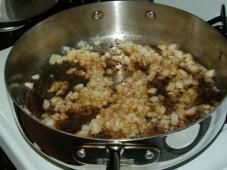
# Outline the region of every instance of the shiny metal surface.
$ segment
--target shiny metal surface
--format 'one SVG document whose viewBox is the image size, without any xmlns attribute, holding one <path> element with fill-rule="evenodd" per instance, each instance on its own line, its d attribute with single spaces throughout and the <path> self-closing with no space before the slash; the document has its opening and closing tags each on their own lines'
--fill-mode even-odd
<svg viewBox="0 0 227 170">
<path fill-rule="evenodd" d="M 120 153 L 122 149 L 122 147 L 116 146 L 109 146 L 108 149 L 108 157 L 107 161 L 106 170 L 120 170 Z"/>
<path fill-rule="evenodd" d="M 103 18 L 103 12 L 101 11 L 95 11 L 95 13 L 94 11 L 92 15 L 94 20 L 99 20 Z"/>
<path fill-rule="evenodd" d="M 81 149 L 77 151 L 77 156 L 81 158 L 85 158 L 86 156 L 86 151 L 83 149 Z"/>
<path fill-rule="evenodd" d="M 44 0 L 46 1 L 40 0 L 0 0 L 0 23 L 10 22 L 14 22 L 24 20 L 33 17 L 42 13 L 46 11 L 52 7 L 57 1 L 58 0 Z"/>
<path fill-rule="evenodd" d="M 154 155 L 154 153 L 149 150 L 147 150 L 145 156 L 145 158 L 149 160 L 153 159 Z"/>
<path fill-rule="evenodd" d="M 96 150 L 108 147 L 114 143 L 120 143 L 124 146 L 133 145 L 135 151 L 139 152 L 141 149 L 136 150 L 135 146 L 145 145 L 154 147 L 159 149 L 160 155 L 155 156 L 155 161 L 149 164 L 133 161 L 134 166 L 138 166 L 144 169 L 149 169 L 157 167 L 162 169 L 170 167 L 188 159 L 196 154 L 211 142 L 221 128 L 225 120 L 227 105 L 227 100 L 225 97 L 222 102 L 217 108 L 202 119 L 186 127 L 173 132 L 151 137 L 136 139 L 122 139 L 118 140 L 87 138 L 83 138 L 54 129 L 48 127 L 42 124 L 37 120 L 22 111 L 20 96 L 24 94 L 27 90 L 24 85 L 28 78 L 42 69 L 52 53 L 59 53 L 62 46 L 73 46 L 81 40 L 92 41 L 96 39 L 104 40 L 106 46 L 116 39 L 127 40 L 145 44 L 169 43 L 174 42 L 180 45 L 181 48 L 194 54 L 200 62 L 209 68 L 215 69 L 218 75 L 217 80 L 218 85 L 226 95 L 227 87 L 227 42 L 221 35 L 205 22 L 198 18 L 190 14 L 180 10 L 166 6 L 145 2 L 121 2 L 117 1 L 113 2 L 98 3 L 74 8 L 60 13 L 51 17 L 34 27 L 21 37 L 10 53 L 7 60 L 5 68 L 5 79 L 9 94 L 20 109 L 17 109 L 17 116 L 24 132 L 31 141 L 37 143 L 45 153 L 57 159 L 66 163 L 80 165 L 72 155 L 73 148 L 80 148 L 83 144 L 92 143 Z M 93 15 L 95 11 L 102 11 L 103 15 L 102 19 L 94 20 Z M 147 11 L 151 11 L 155 13 L 155 18 L 151 19 L 147 18 Z M 96 156 L 94 162 L 98 162 L 99 158 Z M 177 140 L 172 140 L 177 136 L 181 137 Z M 129 156 L 128 159 L 134 159 Z M 125 149 L 124 154 L 127 154 Z M 99 148 L 100 145 L 104 147 Z"/>
<path fill-rule="evenodd" d="M 145 14 L 148 19 L 154 19 L 155 17 L 155 13 L 152 11 L 146 11 L 146 14 Z"/>
<path fill-rule="evenodd" d="M 23 25 L 19 26 L 11 27 L 4 27 L 0 28 L 0 33 L 6 32 L 13 31 L 17 30 L 25 26 Z"/>
<path fill-rule="evenodd" d="M 160 155 L 160 150 L 157 148 L 150 146 L 146 143 L 142 144 L 129 144 L 123 143 L 119 145 L 120 144 L 112 144 L 108 143 L 108 144 L 99 143 L 93 144 L 95 143 L 88 144 L 84 143 L 83 145 L 78 145 L 73 148 L 73 152 L 72 154 L 74 159 L 78 162 L 84 164 L 103 164 L 105 165 L 107 163 L 112 164 L 119 163 L 125 165 L 137 165 L 150 164 L 157 161 Z M 121 160 L 116 162 L 115 160 L 116 158 Z M 113 166 L 107 165 L 111 168 Z M 84 153 L 86 153 L 85 155 L 84 157 Z M 109 154 L 111 153 L 112 155 Z M 131 161 L 126 161 L 129 160 Z"/>
</svg>

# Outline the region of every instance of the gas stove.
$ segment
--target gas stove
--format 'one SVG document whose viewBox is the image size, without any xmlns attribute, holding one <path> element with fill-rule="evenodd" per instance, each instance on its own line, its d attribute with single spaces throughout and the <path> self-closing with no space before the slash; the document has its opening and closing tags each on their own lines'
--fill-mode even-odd
<svg viewBox="0 0 227 170">
<path fill-rule="evenodd" d="M 0 43 L 0 53 L 0 87 L 1 91 L 0 100 L 0 146 L 4 151 L 10 160 L 18 170 L 37 170 L 41 169 L 45 170 L 76 169 L 80 170 L 83 169 L 105 169 L 104 165 L 101 167 L 99 166 L 95 167 L 85 166 L 80 167 L 61 164 L 49 157 L 45 155 L 41 155 L 33 149 L 29 143 L 24 137 L 17 125 L 17 120 L 14 115 L 14 109 L 8 96 L 4 82 L 4 65 L 8 54 L 12 47 L 4 48 L 12 45 L 21 34 L 40 20 L 52 14 L 67 8 L 89 2 L 95 2 L 93 1 L 84 1 L 79 4 L 75 4 L 76 0 L 65 4 L 64 5 L 55 7 L 51 13 L 47 13 L 33 22 L 28 21 L 29 24 L 16 32 L 12 32 L 4 33 L 5 39 L 9 39 L 3 45 Z M 157 0 L 154 2 L 173 6 L 188 11 L 200 17 L 214 26 L 226 36 L 226 29 L 225 10 L 222 4 L 227 6 L 227 2 L 223 0 L 199 0 L 201 1 L 193 0 Z M 208 170 L 227 170 L 227 150 L 225 149 L 225 141 L 227 141 L 227 125 L 224 126 L 217 137 L 209 147 L 199 155 L 176 169 L 181 170 L 189 170 L 193 169 Z M 127 169 L 127 167 L 122 167 L 122 169 Z M 5 170 L 12 170 L 10 168 Z M 0 35 L 2 40 L 3 36 Z M 1 168 L 1 162 L 0 164 L 0 170 Z M 132 169 L 136 169 L 134 166 Z"/>
<path fill-rule="evenodd" d="M 0 21 L 0 38 L 1 36 L 0 43 L 0 50 L 8 47 L 13 45 L 20 36 L 30 28 L 42 20 L 60 11 L 76 6 L 84 4 L 96 2 L 98 0 L 58 0 L 56 4 L 48 10 L 36 16 L 29 18 L 28 19 L 15 22 L 7 22 L 1 23 Z"/>
</svg>

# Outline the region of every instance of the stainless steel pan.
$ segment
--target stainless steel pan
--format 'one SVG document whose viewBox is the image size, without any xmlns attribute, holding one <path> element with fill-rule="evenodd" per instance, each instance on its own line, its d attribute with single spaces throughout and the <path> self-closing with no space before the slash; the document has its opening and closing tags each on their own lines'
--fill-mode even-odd
<svg viewBox="0 0 227 170">
<path fill-rule="evenodd" d="M 133 167 L 161 169 L 171 167 L 177 164 L 181 163 L 197 154 L 207 146 L 214 138 L 220 130 L 225 120 L 227 103 L 226 97 L 217 108 L 202 119 L 182 129 L 169 133 L 157 136 L 137 139 L 127 139 L 113 140 L 90 138 L 83 138 L 54 129 L 45 126 L 32 116 L 25 113 L 21 105 L 23 104 L 20 99 L 26 92 L 24 85 L 30 75 L 42 70 L 43 66 L 48 61 L 51 54 L 60 52 L 61 46 L 73 46 L 81 40 L 88 40 L 101 39 L 105 41 L 107 45 L 115 39 L 130 40 L 141 43 L 148 44 L 156 44 L 160 42 L 165 42 L 169 43 L 174 42 L 179 44 L 181 48 L 194 54 L 200 62 L 209 68 L 213 68 L 217 71 L 218 78 L 217 82 L 223 94 L 226 94 L 227 83 L 226 79 L 227 73 L 227 43 L 225 39 L 209 25 L 197 17 L 175 8 L 146 2 L 126 2 L 117 1 L 113 2 L 96 3 L 74 8 L 60 13 L 49 18 L 35 26 L 20 38 L 11 51 L 8 57 L 5 67 L 5 80 L 8 91 L 16 106 L 16 111 L 19 124 L 25 135 L 34 144 L 36 144 L 42 149 L 38 151 L 54 158 L 59 162 L 78 166 L 86 164 L 107 164 L 107 169 L 119 169 L 120 165 L 135 165 Z"/>
</svg>

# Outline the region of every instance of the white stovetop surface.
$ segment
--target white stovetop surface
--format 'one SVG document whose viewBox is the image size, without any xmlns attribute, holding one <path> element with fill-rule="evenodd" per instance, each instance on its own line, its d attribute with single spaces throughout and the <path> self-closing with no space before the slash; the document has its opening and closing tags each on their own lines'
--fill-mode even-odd
<svg viewBox="0 0 227 170">
<path fill-rule="evenodd" d="M 0 51 L 0 145 L 7 154 L 10 159 L 14 164 L 18 170 L 60 170 L 61 168 L 57 167 L 41 157 L 38 153 L 33 150 L 27 143 L 22 136 L 15 122 L 9 102 L 4 81 L 4 64 L 7 56 L 10 50 L 10 48 Z M 227 170 L 227 151 L 226 147 L 227 137 L 227 126 L 226 124 L 222 131 L 216 140 L 200 155 L 195 159 L 186 164 L 177 170 L 190 170 L 194 169 L 205 170 Z M 220 13 L 221 4 L 225 4 L 227 8 L 227 0 L 155 0 L 155 2 L 171 5 L 185 10 L 199 16 L 205 20 L 210 19 L 219 15 Z M 81 167 L 77 169 L 86 169 Z"/>
</svg>

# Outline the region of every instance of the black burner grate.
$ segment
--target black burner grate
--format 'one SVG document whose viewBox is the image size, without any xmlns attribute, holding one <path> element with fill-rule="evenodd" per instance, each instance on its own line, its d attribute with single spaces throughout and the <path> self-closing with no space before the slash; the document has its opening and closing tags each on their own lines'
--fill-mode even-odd
<svg viewBox="0 0 227 170">
<path fill-rule="evenodd" d="M 225 5 L 222 5 L 221 9 L 221 13 L 220 16 L 214 18 L 208 21 L 208 23 L 218 30 L 218 31 L 222 33 L 225 38 L 227 38 L 227 23 L 226 12 Z"/>
<path fill-rule="evenodd" d="M 60 11 L 73 7 L 84 4 L 96 2 L 98 0 L 59 0 L 55 6 L 50 9 L 46 12 L 37 16 L 27 20 L 14 23 L 0 23 L 0 50 L 1 50 L 13 45 L 19 37 L 23 34 L 31 27 L 42 20 Z"/>
</svg>

